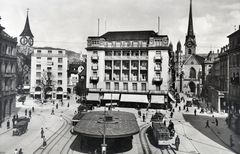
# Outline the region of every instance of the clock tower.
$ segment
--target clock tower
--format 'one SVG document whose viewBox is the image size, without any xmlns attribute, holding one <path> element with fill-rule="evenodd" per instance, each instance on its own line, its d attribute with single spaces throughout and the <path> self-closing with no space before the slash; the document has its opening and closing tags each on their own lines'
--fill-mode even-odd
<svg viewBox="0 0 240 154">
<path fill-rule="evenodd" d="M 28 10 L 27 12 L 27 16 L 24 29 L 20 35 L 20 44 L 23 46 L 32 46 L 34 43 L 34 39 L 33 39 L 34 37 L 31 31 L 29 21 L 28 14 Z"/>
<path fill-rule="evenodd" d="M 192 54 L 196 54 L 196 41 L 194 32 L 193 27 L 192 11 L 192 0 L 190 0 L 190 6 L 189 17 L 188 28 L 185 42 L 184 47 L 185 45 L 185 59 L 186 59 Z"/>
</svg>

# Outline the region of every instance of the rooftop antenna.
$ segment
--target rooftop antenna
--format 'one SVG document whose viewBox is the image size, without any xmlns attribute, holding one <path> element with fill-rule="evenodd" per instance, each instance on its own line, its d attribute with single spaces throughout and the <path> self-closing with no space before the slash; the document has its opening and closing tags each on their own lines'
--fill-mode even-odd
<svg viewBox="0 0 240 154">
<path fill-rule="evenodd" d="M 98 37 L 99 35 L 99 21 L 100 21 L 98 17 Z"/>
<path fill-rule="evenodd" d="M 160 17 L 158 17 L 158 34 L 160 35 L 161 34 L 160 29 Z"/>
</svg>

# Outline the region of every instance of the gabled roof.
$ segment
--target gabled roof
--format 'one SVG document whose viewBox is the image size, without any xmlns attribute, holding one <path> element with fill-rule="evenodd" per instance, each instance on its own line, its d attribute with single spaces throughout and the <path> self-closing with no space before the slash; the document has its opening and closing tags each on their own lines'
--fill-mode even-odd
<svg viewBox="0 0 240 154">
<path fill-rule="evenodd" d="M 103 38 L 107 41 L 113 41 L 130 40 L 149 40 L 150 37 L 160 37 L 162 36 L 163 37 L 168 35 L 159 35 L 153 31 L 151 30 L 147 30 L 149 31 L 120 31 L 108 32 L 102 35 L 101 38 Z"/>
<path fill-rule="evenodd" d="M 183 65 L 185 65 L 190 59 L 194 58 L 198 63 L 200 65 L 204 63 L 204 60 L 205 58 L 195 54 L 191 54 L 186 60 Z"/>
<path fill-rule="evenodd" d="M 28 14 L 27 16 L 24 29 L 20 35 L 21 36 L 27 36 L 34 37 L 31 31 L 29 23 Z"/>
</svg>

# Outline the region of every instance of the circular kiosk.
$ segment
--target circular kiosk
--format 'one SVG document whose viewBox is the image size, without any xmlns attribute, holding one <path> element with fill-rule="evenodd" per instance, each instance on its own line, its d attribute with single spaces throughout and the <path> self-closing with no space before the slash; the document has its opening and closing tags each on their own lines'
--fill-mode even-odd
<svg viewBox="0 0 240 154">
<path fill-rule="evenodd" d="M 76 134 L 79 136 L 76 138 L 77 142 L 76 144 L 78 145 L 79 149 L 73 149 L 80 152 L 91 151 L 101 151 L 102 145 L 106 145 L 107 152 L 116 153 L 129 151 L 132 147 L 132 143 L 133 135 L 139 133 L 139 127 L 134 114 L 128 112 L 112 111 L 92 111 L 94 112 L 89 112 L 84 115 L 73 129 Z"/>
</svg>

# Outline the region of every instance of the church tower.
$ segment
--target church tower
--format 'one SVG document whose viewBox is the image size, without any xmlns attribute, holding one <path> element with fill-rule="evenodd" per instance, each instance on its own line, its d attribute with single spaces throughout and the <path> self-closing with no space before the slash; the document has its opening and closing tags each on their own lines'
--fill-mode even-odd
<svg viewBox="0 0 240 154">
<path fill-rule="evenodd" d="M 181 77 L 182 73 L 183 57 L 183 52 L 181 48 L 181 43 L 182 42 L 178 41 L 177 46 L 177 50 L 175 52 L 175 68 L 176 74 L 175 72 L 176 76 L 176 90 L 179 92 L 183 91 L 182 90 L 182 81 Z"/>
<path fill-rule="evenodd" d="M 34 39 L 34 37 L 31 31 L 29 21 L 28 14 L 28 10 L 27 12 L 27 16 L 24 28 L 21 34 L 20 35 L 20 42 L 22 46 L 32 46 L 34 43 L 33 37 Z"/>
<path fill-rule="evenodd" d="M 190 0 L 190 4 L 189 19 L 187 33 L 185 42 L 184 47 L 185 45 L 185 60 L 192 54 L 196 54 L 196 41 L 194 32 L 193 27 L 192 9 L 192 0 Z"/>
</svg>

